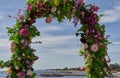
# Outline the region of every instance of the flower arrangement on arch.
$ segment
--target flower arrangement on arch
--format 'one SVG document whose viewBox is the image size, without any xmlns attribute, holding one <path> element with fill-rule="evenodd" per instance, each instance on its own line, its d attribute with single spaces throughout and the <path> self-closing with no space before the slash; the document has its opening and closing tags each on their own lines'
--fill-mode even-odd
<svg viewBox="0 0 120 78">
<path fill-rule="evenodd" d="M 82 43 L 83 48 L 80 50 L 80 54 L 84 56 L 85 64 L 83 68 L 81 69 L 87 72 L 87 78 L 104 78 L 108 71 L 109 72 L 110 71 L 108 66 L 105 57 L 107 54 L 107 46 L 110 42 L 106 39 L 104 35 L 105 33 L 105 27 L 104 25 L 100 25 L 99 23 L 100 17 L 103 15 L 98 15 L 97 12 L 99 8 L 95 5 L 90 4 L 86 4 L 83 0 L 27 0 L 26 3 L 26 9 L 24 14 L 22 15 L 20 15 L 20 13 L 21 9 L 19 9 L 16 19 L 16 24 L 12 27 L 8 27 L 8 35 L 10 36 L 9 40 L 12 41 L 11 46 L 11 51 L 12 55 L 11 60 L 10 60 L 6 62 L 0 61 L 0 68 L 7 67 L 9 68 L 5 71 L 9 74 L 10 74 L 11 78 L 35 78 L 35 75 L 33 67 L 32 67 L 34 63 L 38 58 L 34 53 L 36 51 L 32 48 L 31 47 L 31 40 L 35 37 L 40 35 L 40 33 L 36 27 L 32 24 L 35 23 L 37 18 L 45 18 L 45 22 L 47 23 L 51 23 L 52 21 L 52 19 L 57 19 L 58 22 L 63 22 L 64 19 L 71 20 L 73 20 L 73 24 L 76 26 L 80 24 L 82 25 L 78 31 L 76 32 L 76 36 L 80 35 L 81 36 L 80 40 Z"/>
</svg>

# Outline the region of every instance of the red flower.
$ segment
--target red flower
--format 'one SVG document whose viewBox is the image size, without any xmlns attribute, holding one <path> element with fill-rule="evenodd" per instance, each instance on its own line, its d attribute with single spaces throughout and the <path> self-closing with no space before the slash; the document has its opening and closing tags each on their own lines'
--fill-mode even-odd
<svg viewBox="0 0 120 78">
<path fill-rule="evenodd" d="M 26 29 L 21 29 L 20 31 L 20 35 L 26 37 L 29 35 L 29 31 Z"/>
<path fill-rule="evenodd" d="M 85 67 L 82 67 L 81 70 L 84 71 L 85 71 Z"/>
</svg>

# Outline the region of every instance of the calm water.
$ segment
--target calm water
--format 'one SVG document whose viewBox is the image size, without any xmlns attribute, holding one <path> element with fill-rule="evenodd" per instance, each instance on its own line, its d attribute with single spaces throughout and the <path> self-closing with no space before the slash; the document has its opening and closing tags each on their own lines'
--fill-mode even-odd
<svg viewBox="0 0 120 78">
<path fill-rule="evenodd" d="M 37 73 L 37 77 L 35 78 L 87 78 L 83 76 L 79 77 L 81 76 L 70 76 L 58 77 L 43 77 L 39 76 L 40 74 L 45 73 L 51 72 L 52 71 L 40 70 L 35 72 Z M 0 71 L 0 78 L 6 78 L 7 75 L 6 72 L 2 71 Z"/>
</svg>

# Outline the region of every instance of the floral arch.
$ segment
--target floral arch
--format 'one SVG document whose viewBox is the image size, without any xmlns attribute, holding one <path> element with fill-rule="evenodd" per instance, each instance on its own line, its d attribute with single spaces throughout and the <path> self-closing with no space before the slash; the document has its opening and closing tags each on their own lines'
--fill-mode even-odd
<svg viewBox="0 0 120 78">
<path fill-rule="evenodd" d="M 12 78 L 35 78 L 36 75 L 32 66 L 34 63 L 38 58 L 34 53 L 35 51 L 35 49 L 31 48 L 30 44 L 32 43 L 31 40 L 35 37 L 40 35 L 40 33 L 37 29 L 33 24 L 34 23 L 35 23 L 37 18 L 45 18 L 46 23 L 50 23 L 54 17 L 58 22 L 62 22 L 65 20 L 63 19 L 73 20 L 73 22 L 75 26 L 80 23 L 82 26 L 80 27 L 76 33 L 76 36 L 81 36 L 80 39 L 83 45 L 83 47 L 84 48 L 80 49 L 80 54 L 84 56 L 85 66 L 84 64 L 84 68 L 81 69 L 87 72 L 87 78 L 104 78 L 110 70 L 107 64 L 107 63 L 110 62 L 109 56 L 107 61 L 104 56 L 108 56 L 107 53 L 107 46 L 109 43 L 109 42 L 105 36 L 105 26 L 99 24 L 100 17 L 103 15 L 97 15 L 98 8 L 96 5 L 88 4 L 87 4 L 82 0 L 27 0 L 26 3 L 26 9 L 24 14 L 22 15 L 20 15 L 20 10 L 21 12 L 20 8 L 18 12 L 18 17 L 16 17 L 16 24 L 12 27 L 7 28 L 8 30 L 8 35 L 10 36 L 9 40 L 12 41 L 11 45 L 11 49 L 12 55 L 11 60 L 10 60 L 6 62 L 0 61 L 0 66 L 1 68 L 6 67 L 8 67 L 7 72 L 10 76 Z"/>
</svg>

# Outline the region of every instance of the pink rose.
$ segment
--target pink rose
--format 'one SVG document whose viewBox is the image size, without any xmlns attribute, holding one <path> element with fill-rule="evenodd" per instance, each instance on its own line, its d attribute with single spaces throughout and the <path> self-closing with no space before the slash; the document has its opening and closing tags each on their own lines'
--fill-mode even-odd
<svg viewBox="0 0 120 78">
<path fill-rule="evenodd" d="M 27 5 L 27 10 L 30 11 L 32 10 L 32 5 L 30 4 Z"/>
<path fill-rule="evenodd" d="M 20 31 L 20 35 L 26 37 L 29 35 L 29 31 L 26 29 L 21 29 Z"/>
<path fill-rule="evenodd" d="M 56 7 L 52 7 L 51 9 L 51 13 L 52 11 L 53 13 L 56 11 Z"/>
<path fill-rule="evenodd" d="M 19 61 L 22 59 L 19 57 L 16 59 Z"/>
<path fill-rule="evenodd" d="M 91 47 L 91 50 L 95 52 L 98 51 L 98 45 L 97 44 L 93 44 Z"/>
<path fill-rule="evenodd" d="M 52 21 L 52 17 L 46 17 L 45 21 L 47 22 L 45 23 L 50 23 Z"/>
<path fill-rule="evenodd" d="M 21 69 L 17 66 L 14 68 L 17 70 Z"/>
</svg>

